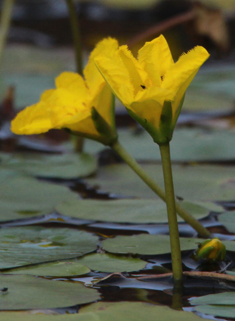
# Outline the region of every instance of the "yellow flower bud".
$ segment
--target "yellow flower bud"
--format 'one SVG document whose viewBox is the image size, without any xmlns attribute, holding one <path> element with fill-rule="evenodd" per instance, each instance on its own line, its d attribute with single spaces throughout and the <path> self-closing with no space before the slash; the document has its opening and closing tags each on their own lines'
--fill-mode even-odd
<svg viewBox="0 0 235 321">
<path fill-rule="evenodd" d="M 209 239 L 201 243 L 198 248 L 195 256 L 196 260 L 198 260 L 202 259 L 210 261 L 211 260 L 222 261 L 225 259 L 226 253 L 226 248 L 224 244 L 217 238 L 213 238 L 212 240 Z"/>
</svg>

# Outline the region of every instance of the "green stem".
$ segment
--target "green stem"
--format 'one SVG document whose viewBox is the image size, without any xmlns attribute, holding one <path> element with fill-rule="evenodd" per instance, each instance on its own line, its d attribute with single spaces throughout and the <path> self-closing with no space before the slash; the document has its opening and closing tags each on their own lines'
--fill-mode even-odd
<svg viewBox="0 0 235 321">
<path fill-rule="evenodd" d="M 75 52 L 76 68 L 77 73 L 78 73 L 83 76 L 83 65 L 82 58 L 81 39 L 80 32 L 79 23 L 75 8 L 73 1 L 74 0 L 66 0 L 67 5 L 69 13 L 69 15 L 71 26 L 73 38 Z M 75 147 L 75 151 L 78 152 L 82 152 L 83 150 L 84 139 L 83 138 L 78 136 L 76 139 Z"/>
<path fill-rule="evenodd" d="M 119 142 L 119 141 L 114 142 L 110 147 L 118 153 L 123 159 L 132 169 L 154 192 L 165 202 L 166 202 L 165 192 L 164 191 L 143 169 L 135 160 L 124 148 Z M 179 215 L 190 225 L 196 230 L 201 237 L 205 238 L 209 238 L 210 236 L 210 232 L 205 228 L 192 216 L 176 202 L 176 210 Z"/>
<path fill-rule="evenodd" d="M 73 1 L 74 0 L 66 0 L 67 5 L 69 13 L 70 20 L 73 38 L 75 52 L 76 60 L 76 67 L 77 73 L 81 74 L 82 76 L 83 72 L 82 54 L 81 45 L 81 40 L 79 24 L 78 19 Z"/>
<path fill-rule="evenodd" d="M 0 63 L 1 63 L 3 52 L 5 45 L 6 41 L 10 26 L 11 18 L 12 11 L 14 3 L 14 0 L 5 0 L 3 1 L 0 26 L 1 33 L 0 31 Z"/>
<path fill-rule="evenodd" d="M 170 148 L 169 143 L 159 145 L 161 154 L 162 162 L 163 173 L 165 186 L 166 201 L 168 218 L 169 229 L 171 250 L 173 277 L 176 282 L 182 280 L 182 266 L 181 257 L 180 244 L 178 226 L 177 218 L 176 213 L 175 201 L 173 181 L 171 165 L 170 152 Z"/>
</svg>

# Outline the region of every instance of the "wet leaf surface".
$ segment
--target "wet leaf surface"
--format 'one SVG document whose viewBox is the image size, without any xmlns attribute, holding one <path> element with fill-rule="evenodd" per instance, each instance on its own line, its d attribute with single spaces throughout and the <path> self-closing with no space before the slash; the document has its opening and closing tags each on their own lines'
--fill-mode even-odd
<svg viewBox="0 0 235 321">
<path fill-rule="evenodd" d="M 157 255 L 161 254 L 170 253 L 170 240 L 168 235 L 160 235 L 138 234 L 140 235 L 124 236 L 118 236 L 112 239 L 107 239 L 102 242 L 102 247 L 107 251 L 112 253 L 116 253 L 129 254 L 127 253 L 146 255 Z M 188 238 L 180 238 L 181 251 L 190 250 L 197 250 L 198 244 L 202 242 L 202 239 L 196 238 Z M 235 251 L 235 241 L 223 241 L 227 249 L 231 251 Z"/>
<path fill-rule="evenodd" d="M 128 199 L 126 200 L 114 200 L 109 202 L 100 200 L 78 200 L 66 201 L 56 206 L 56 210 L 61 214 L 75 218 L 86 219 L 97 221 L 102 221 L 122 223 L 167 223 L 167 215 L 165 203 L 161 200 L 146 200 Z M 182 206 L 190 212 L 197 220 L 206 217 L 210 212 L 207 205 L 210 207 L 209 202 L 204 208 L 203 203 L 201 205 L 188 202 L 182 202 Z M 181 217 L 179 217 L 179 222 L 183 221 Z"/>
<path fill-rule="evenodd" d="M 81 264 L 76 261 L 61 261 L 59 262 L 55 262 L 49 263 L 30 266 L 29 267 L 15 268 L 16 269 L 2 271 L 2 273 L 11 274 L 17 274 L 41 276 L 65 277 L 66 276 L 68 277 L 82 275 L 86 274 L 90 272 L 89 268 Z"/>
<path fill-rule="evenodd" d="M 49 261 L 64 259 L 74 258 L 93 251 L 96 250 L 98 238 L 90 233 L 71 229 L 59 228 L 26 227 L 20 227 L 16 228 L 0 229 L 0 237 L 1 241 L 0 248 L 1 255 L 0 268 L 2 269 L 9 268 L 37 263 L 41 263 Z"/>
<path fill-rule="evenodd" d="M 3 294 L 1 292 L 0 310 L 20 310 L 31 309 L 54 308 L 70 306 L 78 304 L 90 303 L 99 299 L 99 295 L 96 290 L 87 288 L 80 284 L 76 283 L 76 284 L 60 281 L 53 281 L 34 277 L 27 275 L 1 275 L 0 280 L 1 286 L 8 288 L 7 292 Z"/>
<path fill-rule="evenodd" d="M 3 166 L 7 169 L 11 169 L 19 171 L 30 174 L 35 176 L 46 177 L 51 177 L 62 178 L 66 179 L 71 178 L 85 177 L 95 173 L 97 169 L 97 165 L 96 158 L 88 154 L 81 154 L 73 153 L 58 155 L 42 155 L 30 153 L 18 153 L 11 156 L 8 154 L 0 153 L 0 160 Z"/>
<path fill-rule="evenodd" d="M 127 302 L 109 303 L 107 302 L 103 303 L 101 302 L 93 304 L 81 309 L 77 315 L 55 315 L 57 316 L 49 315 L 31 315 L 19 313 L 2 313 L 0 314 L 3 321 L 11 321 L 10 316 L 16 317 L 18 321 L 39 321 L 43 320 L 48 321 L 76 321 L 74 320 L 83 321 L 110 321 L 111 319 L 115 321 L 125 320 L 128 321 L 140 321 L 144 320 L 149 321 L 155 320 L 156 316 L 157 315 L 161 316 L 161 321 L 169 320 L 184 321 L 199 321 L 203 319 L 191 312 L 176 311 L 167 307 L 144 303 L 142 302 Z"/>
<path fill-rule="evenodd" d="M 97 253 L 93 254 L 87 255 L 80 259 L 79 260 L 80 263 L 88 267 L 92 270 L 94 270 L 102 272 L 126 272 L 137 271 L 143 269 L 147 263 L 139 258 L 123 257 L 118 256 L 110 254 L 100 253 Z"/>
<path fill-rule="evenodd" d="M 224 226 L 225 226 L 228 231 L 231 232 L 235 233 L 235 211 L 229 211 L 231 212 L 226 212 L 219 215 L 218 218 L 219 222 Z"/>
<path fill-rule="evenodd" d="M 205 162 L 211 161 L 215 162 L 224 161 L 230 161 L 235 159 L 235 149 L 231 148 L 232 145 L 235 138 L 235 134 L 233 130 L 227 130 L 192 128 L 179 128 L 174 131 L 173 138 L 171 142 L 171 157 L 173 161 L 182 162 L 190 162 L 194 161 Z M 160 161 L 160 152 L 158 147 L 155 143 L 155 148 L 151 137 L 147 132 L 143 131 L 137 134 L 133 131 L 126 129 L 118 130 L 118 132 L 120 141 L 125 148 L 133 157 L 140 161 Z M 105 147 L 93 141 L 85 141 L 85 151 L 92 153 L 100 151 Z"/>
<path fill-rule="evenodd" d="M 200 201 L 204 200 L 209 201 L 230 201 L 234 199 L 235 191 L 235 169 L 234 167 L 228 167 L 212 165 L 173 165 L 173 173 L 175 189 L 175 194 L 181 198 L 193 201 Z M 100 168 L 96 178 L 85 179 L 90 185 L 99 187 L 101 190 L 110 192 L 120 196 L 122 195 L 143 198 L 156 198 L 155 193 L 151 191 L 131 169 L 126 164 L 115 164 Z M 161 186 L 163 186 L 163 179 L 161 169 L 161 165 L 157 164 L 143 164 L 142 167 Z"/>
<path fill-rule="evenodd" d="M 32 216 L 53 212 L 57 203 L 61 202 L 62 199 L 67 200 L 75 199 L 79 196 L 66 187 L 46 182 L 40 181 L 32 177 L 1 169 L 0 174 L 0 221 L 5 221 L 15 219 L 27 218 L 29 214 Z"/>
</svg>

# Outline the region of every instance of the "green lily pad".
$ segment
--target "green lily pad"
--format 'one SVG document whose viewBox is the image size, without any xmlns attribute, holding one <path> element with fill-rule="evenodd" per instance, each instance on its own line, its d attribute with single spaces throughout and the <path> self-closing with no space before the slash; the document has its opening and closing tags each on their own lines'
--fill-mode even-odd
<svg viewBox="0 0 235 321">
<path fill-rule="evenodd" d="M 32 177 L 14 174 L 11 176 L 3 176 L 0 174 L 0 221 L 8 221 L 8 220 L 25 218 L 29 216 L 41 215 L 47 213 L 53 212 L 56 204 L 61 202 L 63 200 L 70 200 L 78 198 L 77 194 L 66 187 L 46 182 L 40 181 Z M 4 172 L 2 169 L 0 173 Z"/>
<path fill-rule="evenodd" d="M 160 235 L 138 234 L 140 235 L 126 236 L 118 236 L 112 239 L 107 239 L 102 242 L 102 248 L 107 251 L 113 253 L 122 254 L 126 254 L 133 253 L 131 254 L 150 255 L 156 255 L 169 253 L 171 252 L 170 245 L 170 239 L 168 235 Z M 188 250 L 193 250 L 198 248 L 198 244 L 204 240 L 197 238 L 180 238 L 181 251 Z M 226 247 L 226 249 L 231 251 L 235 251 L 235 241 L 223 241 L 223 243 Z"/>
<path fill-rule="evenodd" d="M 1 255 L 0 268 L 3 269 L 32 264 L 53 261 L 78 257 L 90 252 L 94 251 L 97 247 L 98 238 L 90 233 L 66 228 L 53 228 L 31 227 L 19 227 L 15 228 L 5 228 L 0 230 L 0 249 Z"/>
<path fill-rule="evenodd" d="M 234 131 L 228 130 L 208 130 L 206 131 L 200 128 L 179 128 L 174 131 L 173 139 L 170 144 L 171 146 L 171 157 L 173 161 L 183 162 L 200 161 L 230 161 L 231 159 L 235 159 L 235 149 L 231 148 L 233 144 L 235 137 Z M 156 160 L 160 161 L 161 158 L 159 149 L 157 145 L 153 143 L 151 136 L 145 131 L 138 134 L 137 135 L 127 129 L 118 130 L 119 139 L 124 148 L 136 159 L 142 161 L 151 161 Z M 105 148 L 102 145 L 91 141 L 85 141 L 85 151 L 92 153 L 100 151 Z"/>
<path fill-rule="evenodd" d="M 187 312 L 174 310 L 166 306 L 153 305 L 141 302 L 102 302 L 98 302 L 81 308 L 78 314 L 50 315 L 35 315 L 16 312 L 6 313 L 8 312 L 0 312 L 1 321 L 10 321 L 14 320 L 21 321 L 111 321 L 109 320 L 118 321 L 122 320 L 129 321 L 155 321 L 157 316 L 161 316 L 159 321 L 166 321 L 170 320 L 181 321 L 201 321 L 202 318 L 191 312 Z"/>
<path fill-rule="evenodd" d="M 204 305 L 211 304 L 209 305 L 230 306 L 235 306 L 235 292 L 222 292 L 224 293 L 211 294 L 195 298 L 195 299 L 190 300 L 190 303 L 193 305 Z"/>
<path fill-rule="evenodd" d="M 194 309 L 197 312 L 211 315 L 219 317 L 228 318 L 234 318 L 235 314 L 235 306 L 231 306 L 225 305 L 227 306 L 206 305 L 203 305 L 199 306 L 195 306 Z"/>
<path fill-rule="evenodd" d="M 157 316 L 158 321 L 167 321 L 171 320 L 180 321 L 201 321 L 202 319 L 198 316 L 191 312 L 177 311 L 165 306 L 161 306 L 148 304 L 141 302 L 121 302 L 117 303 L 99 302 L 80 309 L 79 314 L 80 315 L 87 313 L 92 313 L 97 317 L 96 321 L 111 321 L 109 320 L 118 321 L 122 320 L 129 321 L 155 321 Z M 93 320 L 92 318 L 88 320 Z"/>
<path fill-rule="evenodd" d="M 6 168 L 11 169 L 18 170 L 37 176 L 51 177 L 62 178 L 70 178 L 85 177 L 92 174 L 96 171 L 97 167 L 97 162 L 95 157 L 91 155 L 87 154 L 77 154 L 79 153 L 56 155 L 28 154 L 25 153 L 21 154 L 16 154 L 11 157 L 6 158 L 5 154 L 1 152 L 0 156 L 1 164 Z"/>
<path fill-rule="evenodd" d="M 206 68 L 202 69 L 190 86 L 191 90 L 200 90 L 205 92 L 209 95 L 214 95 L 217 97 L 224 97 L 226 101 L 227 97 L 235 98 L 234 86 L 235 74 L 235 69 L 233 64 L 220 64 L 220 65 Z M 224 5 L 225 1 L 219 0 L 212 0 L 215 2 L 220 3 L 220 7 Z M 228 0 L 227 3 L 232 3 L 232 0 Z M 234 2 L 233 5 L 234 8 Z"/>
<path fill-rule="evenodd" d="M 80 263 L 90 268 L 91 270 L 103 272 L 126 272 L 137 271 L 143 269 L 147 263 L 139 258 L 123 257 L 118 256 L 110 254 L 100 253 L 97 253 L 93 254 L 87 255 L 78 260 Z"/>
<path fill-rule="evenodd" d="M 78 304 L 90 303 L 99 299 L 100 297 L 95 289 L 90 289 L 78 283 L 74 284 L 69 282 L 55 281 L 38 278 L 28 275 L 0 275 L 0 281 L 1 287 L 8 289 L 7 293 L 1 294 L 0 306 L 0 310 L 13 310 L 36 309 L 55 308 L 71 306 Z"/>
<path fill-rule="evenodd" d="M 224 112 L 225 111 L 232 111 L 233 101 L 234 98 L 231 96 L 227 96 L 222 94 L 208 95 L 208 92 L 203 89 L 205 88 L 196 88 L 196 87 L 199 82 L 200 81 L 195 81 L 196 80 L 195 78 L 192 84 L 187 90 L 183 106 L 183 111 L 199 112 L 218 111 Z M 200 77 L 203 73 L 197 75 L 199 80 Z M 192 85 L 195 84 L 195 86 Z"/>
<path fill-rule="evenodd" d="M 103 221 L 121 223 L 164 223 L 168 222 L 167 217 L 166 204 L 161 200 L 154 200 L 122 199 L 120 200 L 107 201 L 97 200 L 77 200 L 65 201 L 56 206 L 56 210 L 61 214 L 75 218 L 85 219 L 99 221 Z M 201 219 L 209 214 L 209 210 L 201 205 L 195 204 L 188 202 L 181 202 L 181 205 L 186 209 L 197 219 Z M 179 223 L 184 220 L 179 216 Z"/>
<path fill-rule="evenodd" d="M 221 224 L 225 226 L 228 231 L 231 232 L 235 233 L 235 211 L 231 211 L 223 213 L 218 216 L 218 219 Z"/>
<path fill-rule="evenodd" d="M 168 235 L 160 235 L 138 234 L 140 235 L 126 236 L 118 236 L 112 239 L 109 239 L 102 241 L 102 248 L 106 251 L 113 253 L 123 254 L 127 254 L 131 253 L 133 254 L 148 255 L 153 255 L 169 253 L 171 252 L 170 245 L 170 239 Z M 201 243 L 201 239 L 185 238 L 180 238 L 181 250 L 188 250 L 197 248 L 197 243 Z"/>
<path fill-rule="evenodd" d="M 73 276 L 82 275 L 86 274 L 90 272 L 90 269 L 88 267 L 81 264 L 76 261 L 62 261 L 58 262 L 55 262 L 25 267 L 12 269 L 12 270 L 3 271 L 2 273 L 11 274 L 19 274 L 41 276 L 51 276 L 55 277 L 64 276 L 70 277 Z"/>
<path fill-rule="evenodd" d="M 175 189 L 175 194 L 185 199 L 198 202 L 203 200 L 230 201 L 235 199 L 235 177 L 235 167 L 226 167 L 207 165 L 186 165 L 182 166 L 178 165 L 173 165 L 173 173 Z M 114 164 L 109 166 L 101 167 L 95 178 L 90 178 L 85 180 L 91 185 L 98 186 L 101 190 L 119 195 L 143 198 L 157 198 L 156 194 L 125 164 Z M 141 166 L 160 186 L 164 186 L 161 164 L 145 164 Z"/>
</svg>

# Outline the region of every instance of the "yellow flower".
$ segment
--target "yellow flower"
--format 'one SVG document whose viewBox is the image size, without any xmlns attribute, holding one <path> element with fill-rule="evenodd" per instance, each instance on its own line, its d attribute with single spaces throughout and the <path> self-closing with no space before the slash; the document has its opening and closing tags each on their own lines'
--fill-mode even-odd
<svg viewBox="0 0 235 321">
<path fill-rule="evenodd" d="M 64 72 L 55 79 L 56 89 L 51 89 L 46 91 L 42 94 L 39 102 L 21 111 L 12 122 L 11 127 L 12 132 L 22 135 L 27 135 L 44 133 L 53 128 L 61 129 L 66 128 L 82 136 L 88 137 L 105 143 L 112 138 L 107 138 L 102 131 L 97 130 L 96 121 L 101 123 L 104 132 L 110 131 L 114 135 L 116 132 L 114 119 L 113 96 L 110 89 L 97 69 L 94 62 L 94 58 L 101 53 L 112 56 L 118 47 L 118 42 L 114 39 L 103 39 L 96 47 L 91 54 L 87 65 L 84 70 L 84 79 L 81 75 L 71 72 Z"/>
<path fill-rule="evenodd" d="M 116 97 L 120 100 L 127 109 L 130 115 L 140 123 L 150 134 L 156 143 L 164 143 L 170 140 L 182 105 L 182 101 L 186 90 L 201 66 L 209 56 L 208 52 L 202 47 L 198 46 L 187 53 L 182 55 L 176 63 L 174 63 L 169 47 L 163 35 L 146 44 L 138 51 L 138 59 L 135 59 L 126 46 L 121 46 L 115 52 L 112 57 L 108 56 L 104 53 L 95 58 L 95 63 L 103 76 L 109 84 Z"/>
<path fill-rule="evenodd" d="M 196 260 L 202 259 L 207 260 L 213 260 L 222 261 L 225 259 L 226 253 L 226 248 L 224 244 L 217 238 L 213 238 L 212 240 L 209 239 L 201 243 L 198 248 L 195 256 Z"/>
</svg>

